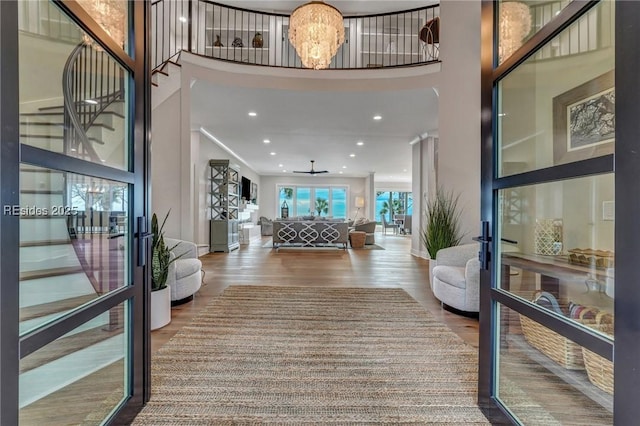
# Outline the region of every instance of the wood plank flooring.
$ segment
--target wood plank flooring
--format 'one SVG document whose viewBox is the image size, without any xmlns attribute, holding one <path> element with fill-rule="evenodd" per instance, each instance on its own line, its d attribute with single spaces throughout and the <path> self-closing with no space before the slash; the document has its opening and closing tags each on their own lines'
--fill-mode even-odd
<svg viewBox="0 0 640 426">
<path fill-rule="evenodd" d="M 314 251 L 306 252 L 279 252 L 261 246 L 270 241 L 270 237 L 263 237 L 263 242 L 254 241 L 230 253 L 211 253 L 201 257 L 206 273 L 203 286 L 191 302 L 172 308 L 172 323 L 151 333 L 152 351 L 156 351 L 182 327 L 190 322 L 193 317 L 217 295 L 230 285 L 272 285 L 295 286 L 360 287 L 401 287 L 418 301 L 440 321 L 448 326 L 465 341 L 476 348 L 478 344 L 478 320 L 454 314 L 443 309 L 433 295 L 428 285 L 429 264 L 427 260 L 415 257 L 410 254 L 411 240 L 409 236 L 375 233 L 376 243 L 386 250 L 361 250 L 352 249 L 329 252 Z"/>
</svg>

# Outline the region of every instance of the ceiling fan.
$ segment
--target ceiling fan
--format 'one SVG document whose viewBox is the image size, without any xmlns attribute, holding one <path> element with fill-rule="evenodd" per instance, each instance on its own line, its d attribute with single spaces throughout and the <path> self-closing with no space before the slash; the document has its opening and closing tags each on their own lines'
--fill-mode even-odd
<svg viewBox="0 0 640 426">
<path fill-rule="evenodd" d="M 293 171 L 293 173 L 305 173 L 313 175 L 317 174 L 328 173 L 328 171 L 326 170 L 317 170 L 319 171 L 314 170 L 314 160 L 310 160 L 311 164 L 311 170 L 309 171 Z"/>
</svg>

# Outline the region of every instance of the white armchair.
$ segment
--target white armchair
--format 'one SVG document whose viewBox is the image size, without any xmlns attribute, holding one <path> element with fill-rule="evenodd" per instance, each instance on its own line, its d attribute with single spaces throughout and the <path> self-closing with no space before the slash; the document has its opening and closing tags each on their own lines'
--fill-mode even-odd
<svg viewBox="0 0 640 426">
<path fill-rule="evenodd" d="M 479 284 L 480 264 L 478 259 L 479 243 L 472 243 L 439 250 L 436 256 L 436 265 L 433 270 L 433 292 L 436 298 L 446 305 L 461 311 L 479 313 Z"/>
<path fill-rule="evenodd" d="M 171 288 L 171 297 L 172 305 L 175 305 L 187 302 L 193 299 L 193 294 L 200 289 L 202 281 L 201 270 L 202 264 L 197 255 L 197 245 L 191 242 L 168 238 L 164 238 L 166 246 L 171 249 L 171 259 L 180 257 L 169 265 L 167 283 Z"/>
</svg>

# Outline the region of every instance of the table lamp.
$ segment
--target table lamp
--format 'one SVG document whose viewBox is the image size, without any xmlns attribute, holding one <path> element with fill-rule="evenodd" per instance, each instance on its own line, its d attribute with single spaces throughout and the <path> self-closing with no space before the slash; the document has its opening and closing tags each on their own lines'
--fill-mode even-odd
<svg viewBox="0 0 640 426">
<path fill-rule="evenodd" d="M 355 204 L 356 208 L 357 208 L 355 217 L 354 218 L 354 223 L 356 219 L 360 209 L 364 207 L 365 203 L 364 197 L 357 196 L 355 199 Z"/>
</svg>

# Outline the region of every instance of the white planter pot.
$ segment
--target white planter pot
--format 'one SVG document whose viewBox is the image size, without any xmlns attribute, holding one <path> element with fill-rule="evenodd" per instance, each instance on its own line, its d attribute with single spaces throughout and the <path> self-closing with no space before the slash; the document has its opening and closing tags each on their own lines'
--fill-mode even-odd
<svg viewBox="0 0 640 426">
<path fill-rule="evenodd" d="M 150 329 L 155 330 L 165 326 L 171 322 L 171 294 L 170 285 L 161 290 L 151 292 L 151 320 Z"/>
</svg>

